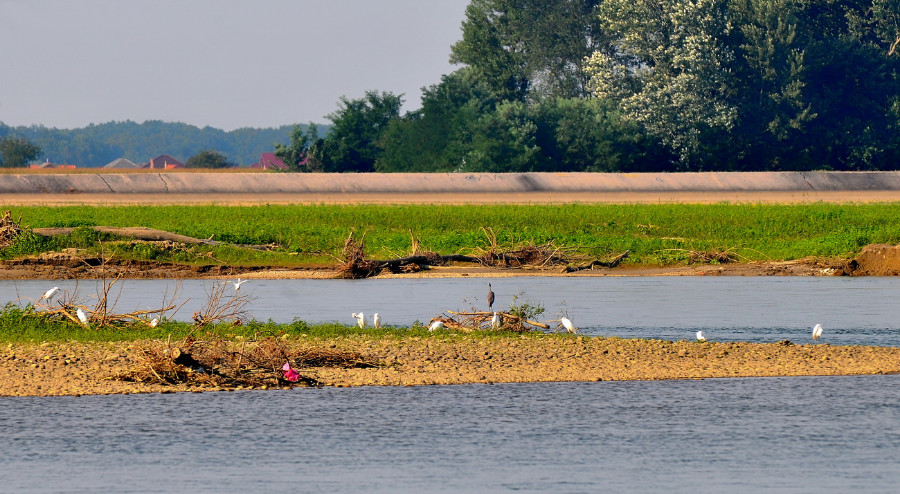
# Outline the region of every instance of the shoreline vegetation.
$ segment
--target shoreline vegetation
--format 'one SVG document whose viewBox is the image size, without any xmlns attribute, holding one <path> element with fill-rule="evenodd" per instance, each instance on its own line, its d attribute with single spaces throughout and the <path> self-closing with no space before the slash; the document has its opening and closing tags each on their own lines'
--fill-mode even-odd
<svg viewBox="0 0 900 494">
<path fill-rule="evenodd" d="M 479 263 L 418 264 L 426 275 L 452 275 L 456 273 L 551 274 L 569 267 L 607 261 L 628 253 L 608 274 L 667 271 L 690 274 L 723 273 L 751 274 L 754 267 L 764 266 L 758 274 L 833 274 L 869 244 L 900 244 L 900 202 L 852 204 L 572 204 L 550 205 L 368 205 L 146 206 L 30 206 L 2 208 L 9 212 L 0 241 L 0 278 L 31 278 L 178 277 L 191 278 L 241 276 L 322 277 L 343 266 L 348 237 L 363 245 L 366 259 L 391 260 L 420 254 L 479 258 Z M 538 247 L 550 253 L 555 262 L 512 263 L 504 253 Z M 605 273 L 595 269 L 580 274 Z M 412 268 L 402 273 L 419 272 Z"/>
<path fill-rule="evenodd" d="M 80 279 L 163 278 L 334 277 L 348 261 L 348 245 L 366 261 L 433 254 L 490 257 L 518 249 L 540 247 L 566 259 L 555 265 L 511 266 L 503 255 L 499 264 L 455 263 L 377 276 L 471 276 L 772 275 L 837 275 L 862 258 L 869 243 L 897 244 L 900 240 L 899 203 L 835 204 L 816 203 L 800 205 L 742 204 L 538 205 L 397 205 L 133 206 L 13 207 L 5 225 L 11 234 L 0 248 L 0 279 Z M 343 326 L 311 327 L 300 321 L 288 325 L 195 319 L 194 324 L 166 321 L 150 328 L 148 313 L 107 326 L 92 320 L 86 329 L 75 316 L 76 301 L 67 301 L 53 318 L 35 319 L 29 308 L 7 305 L 0 318 L 0 396 L 36 396 L 287 388 L 295 386 L 413 385 L 557 381 L 638 380 L 815 375 L 891 374 L 900 372 L 900 348 L 835 346 L 811 341 L 751 343 L 636 340 L 533 331 L 523 332 L 442 330 L 432 333 L 421 327 L 360 330 Z M 154 230 L 185 238 L 149 240 L 113 229 Z M 564 274 L 565 268 L 614 259 L 626 252 L 616 265 Z M 286 382 L 279 367 L 289 361 L 301 378 Z"/>
</svg>

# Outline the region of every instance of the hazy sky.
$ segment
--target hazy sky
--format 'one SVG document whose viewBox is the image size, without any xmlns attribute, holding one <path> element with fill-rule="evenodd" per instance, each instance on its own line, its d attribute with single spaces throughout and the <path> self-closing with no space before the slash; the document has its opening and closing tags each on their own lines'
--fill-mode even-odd
<svg viewBox="0 0 900 494">
<path fill-rule="evenodd" d="M 439 82 L 440 76 L 456 69 L 448 63 L 450 46 L 460 38 L 460 27 L 468 0 L 0 0 L 0 121 L 12 126 L 38 124 L 66 129 L 111 121 L 156 119 L 231 130 L 240 127 L 267 127 L 312 121 L 326 124 L 325 115 L 335 110 L 340 95 L 355 99 L 372 89 L 405 94 L 406 110 L 419 107 L 420 88 Z"/>
</svg>

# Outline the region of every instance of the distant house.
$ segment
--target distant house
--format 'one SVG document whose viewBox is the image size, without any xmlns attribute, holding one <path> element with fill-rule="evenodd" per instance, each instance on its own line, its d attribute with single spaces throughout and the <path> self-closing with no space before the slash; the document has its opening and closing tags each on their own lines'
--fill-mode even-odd
<svg viewBox="0 0 900 494">
<path fill-rule="evenodd" d="M 141 168 L 141 166 L 123 157 L 115 160 L 103 166 L 103 168 L 135 169 Z"/>
<path fill-rule="evenodd" d="M 48 160 L 40 164 L 35 164 L 29 165 L 29 168 L 34 169 L 50 169 L 54 168 L 61 169 L 75 169 L 77 165 L 67 164 L 58 164 L 52 163 Z"/>
<path fill-rule="evenodd" d="M 268 170 L 274 169 L 281 170 L 287 170 L 288 166 L 272 152 L 262 153 L 262 154 L 258 162 L 251 164 L 249 168 Z"/>
<path fill-rule="evenodd" d="M 171 156 L 166 154 L 163 154 L 151 159 L 148 163 L 143 165 L 142 168 L 166 170 L 166 169 L 181 168 L 185 168 L 185 164 Z"/>
</svg>

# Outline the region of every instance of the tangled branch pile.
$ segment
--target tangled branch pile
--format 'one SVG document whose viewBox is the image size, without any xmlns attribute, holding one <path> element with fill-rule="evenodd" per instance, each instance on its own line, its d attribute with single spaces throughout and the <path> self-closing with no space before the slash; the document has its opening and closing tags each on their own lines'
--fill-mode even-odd
<svg viewBox="0 0 900 494">
<path fill-rule="evenodd" d="M 528 245 L 523 247 L 510 249 L 501 249 L 495 232 L 490 228 L 482 228 L 489 242 L 489 248 L 477 256 L 483 265 L 495 267 L 508 267 L 515 268 L 529 266 L 555 266 L 569 264 L 571 255 L 577 250 L 574 248 L 563 248 L 555 246 L 552 241 L 542 245 Z"/>
<path fill-rule="evenodd" d="M 151 342 L 146 344 L 141 353 L 142 365 L 117 374 L 113 378 L 124 381 L 170 385 L 187 384 L 221 387 L 239 387 L 282 386 L 296 384 L 312 386 L 321 384 L 313 377 L 301 375 L 296 382 L 286 380 L 280 368 L 286 361 L 299 371 L 316 367 L 369 368 L 382 365 L 377 359 L 356 352 L 291 345 L 286 339 L 270 337 L 255 341 L 235 341 L 214 337 L 207 340 L 186 340 L 179 346 L 172 347 L 162 342 Z"/>
<path fill-rule="evenodd" d="M 6 211 L 2 218 L 0 218 L 0 248 L 5 248 L 12 244 L 15 239 L 21 234 L 22 230 L 20 226 L 21 222 L 21 216 L 17 222 L 11 218 L 11 211 Z"/>
<path fill-rule="evenodd" d="M 530 320 L 510 312 L 500 311 L 496 312 L 499 320 L 499 325 L 496 329 L 491 326 L 491 321 L 493 316 L 493 312 L 478 311 L 468 312 L 461 312 L 447 311 L 457 317 L 456 319 L 446 316 L 432 318 L 429 325 L 436 321 L 441 321 L 447 329 L 469 332 L 479 330 L 494 330 L 517 332 L 527 332 L 535 330 L 535 328 L 546 329 L 550 329 L 546 324 Z"/>
<path fill-rule="evenodd" d="M 452 262 L 461 262 L 476 263 L 484 266 L 510 268 L 537 267 L 568 265 L 577 249 L 558 247 L 551 242 L 543 245 L 529 245 L 517 248 L 501 249 L 497 241 L 496 233 L 489 229 L 483 229 L 489 241 L 490 245 L 488 249 L 478 249 L 474 255 L 451 254 L 443 255 L 422 249 L 420 241 L 411 233 L 411 254 L 405 257 L 386 260 L 371 260 L 366 258 L 364 251 L 364 239 L 356 240 L 352 231 L 344 243 L 342 263 L 338 271 L 338 277 L 348 279 L 366 278 L 378 275 L 385 269 L 393 273 L 416 272 L 431 266 L 442 266 Z"/>
<path fill-rule="evenodd" d="M 366 259 L 364 251 L 364 237 L 357 241 L 353 236 L 352 231 L 345 241 L 342 253 L 344 261 L 338 271 L 341 278 L 350 279 L 357 279 L 366 278 L 377 275 L 381 271 L 376 261 Z"/>
</svg>

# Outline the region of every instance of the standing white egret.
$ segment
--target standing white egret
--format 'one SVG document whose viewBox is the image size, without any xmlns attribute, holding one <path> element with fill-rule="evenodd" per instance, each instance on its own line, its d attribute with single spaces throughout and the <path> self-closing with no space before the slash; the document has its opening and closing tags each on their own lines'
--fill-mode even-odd
<svg viewBox="0 0 900 494">
<path fill-rule="evenodd" d="M 493 315 L 491 321 L 491 328 L 494 329 L 498 329 L 500 326 L 500 318 L 497 312 L 495 311 L 494 310 Z"/>
<path fill-rule="evenodd" d="M 154 328 L 159 324 L 160 320 L 157 316 L 156 318 L 154 318 L 150 321 L 149 326 L 152 328 Z"/>
<path fill-rule="evenodd" d="M 432 322 L 428 329 L 428 331 L 434 331 L 439 329 L 443 329 L 445 327 L 443 322 L 439 320 Z"/>
<path fill-rule="evenodd" d="M 697 330 L 696 337 L 698 342 L 703 342 L 707 341 L 707 340 L 702 330 L 698 331 Z"/>
<path fill-rule="evenodd" d="M 571 334 L 577 333 L 577 328 L 575 328 L 571 320 L 566 317 L 561 317 L 560 321 L 562 325 L 565 329 L 567 333 L 573 333 Z"/>
<path fill-rule="evenodd" d="M 358 325 L 360 329 L 365 329 L 366 327 L 366 317 L 365 319 L 364 313 L 352 313 L 352 317 L 356 318 L 358 321 Z"/>
<path fill-rule="evenodd" d="M 373 316 L 373 327 L 376 328 L 380 328 L 381 326 L 381 319 L 379 313 L 374 313 Z"/>
<path fill-rule="evenodd" d="M 817 341 L 820 336 L 821 336 L 823 332 L 823 328 L 821 324 L 816 324 L 813 328 L 812 333 L 812 338 Z"/>
<path fill-rule="evenodd" d="M 83 309 L 79 307 L 76 311 L 76 315 L 79 320 L 83 325 L 88 326 L 89 324 L 89 319 L 87 315 Z"/>
<path fill-rule="evenodd" d="M 242 281 L 240 277 L 238 277 L 237 281 L 229 281 L 234 287 L 235 292 L 239 291 L 242 284 L 243 284 L 248 281 L 247 280 L 243 280 Z"/>
<path fill-rule="evenodd" d="M 39 301 L 45 299 L 49 301 L 53 301 L 52 300 L 59 292 L 60 291 L 58 287 L 53 287 L 45 292 L 40 298 Z"/>
<path fill-rule="evenodd" d="M 491 288 L 491 284 L 489 282 L 489 290 L 487 296 L 487 302 L 489 305 L 489 310 L 492 310 L 492 306 L 494 302 L 495 298 L 495 295 Z"/>
</svg>

